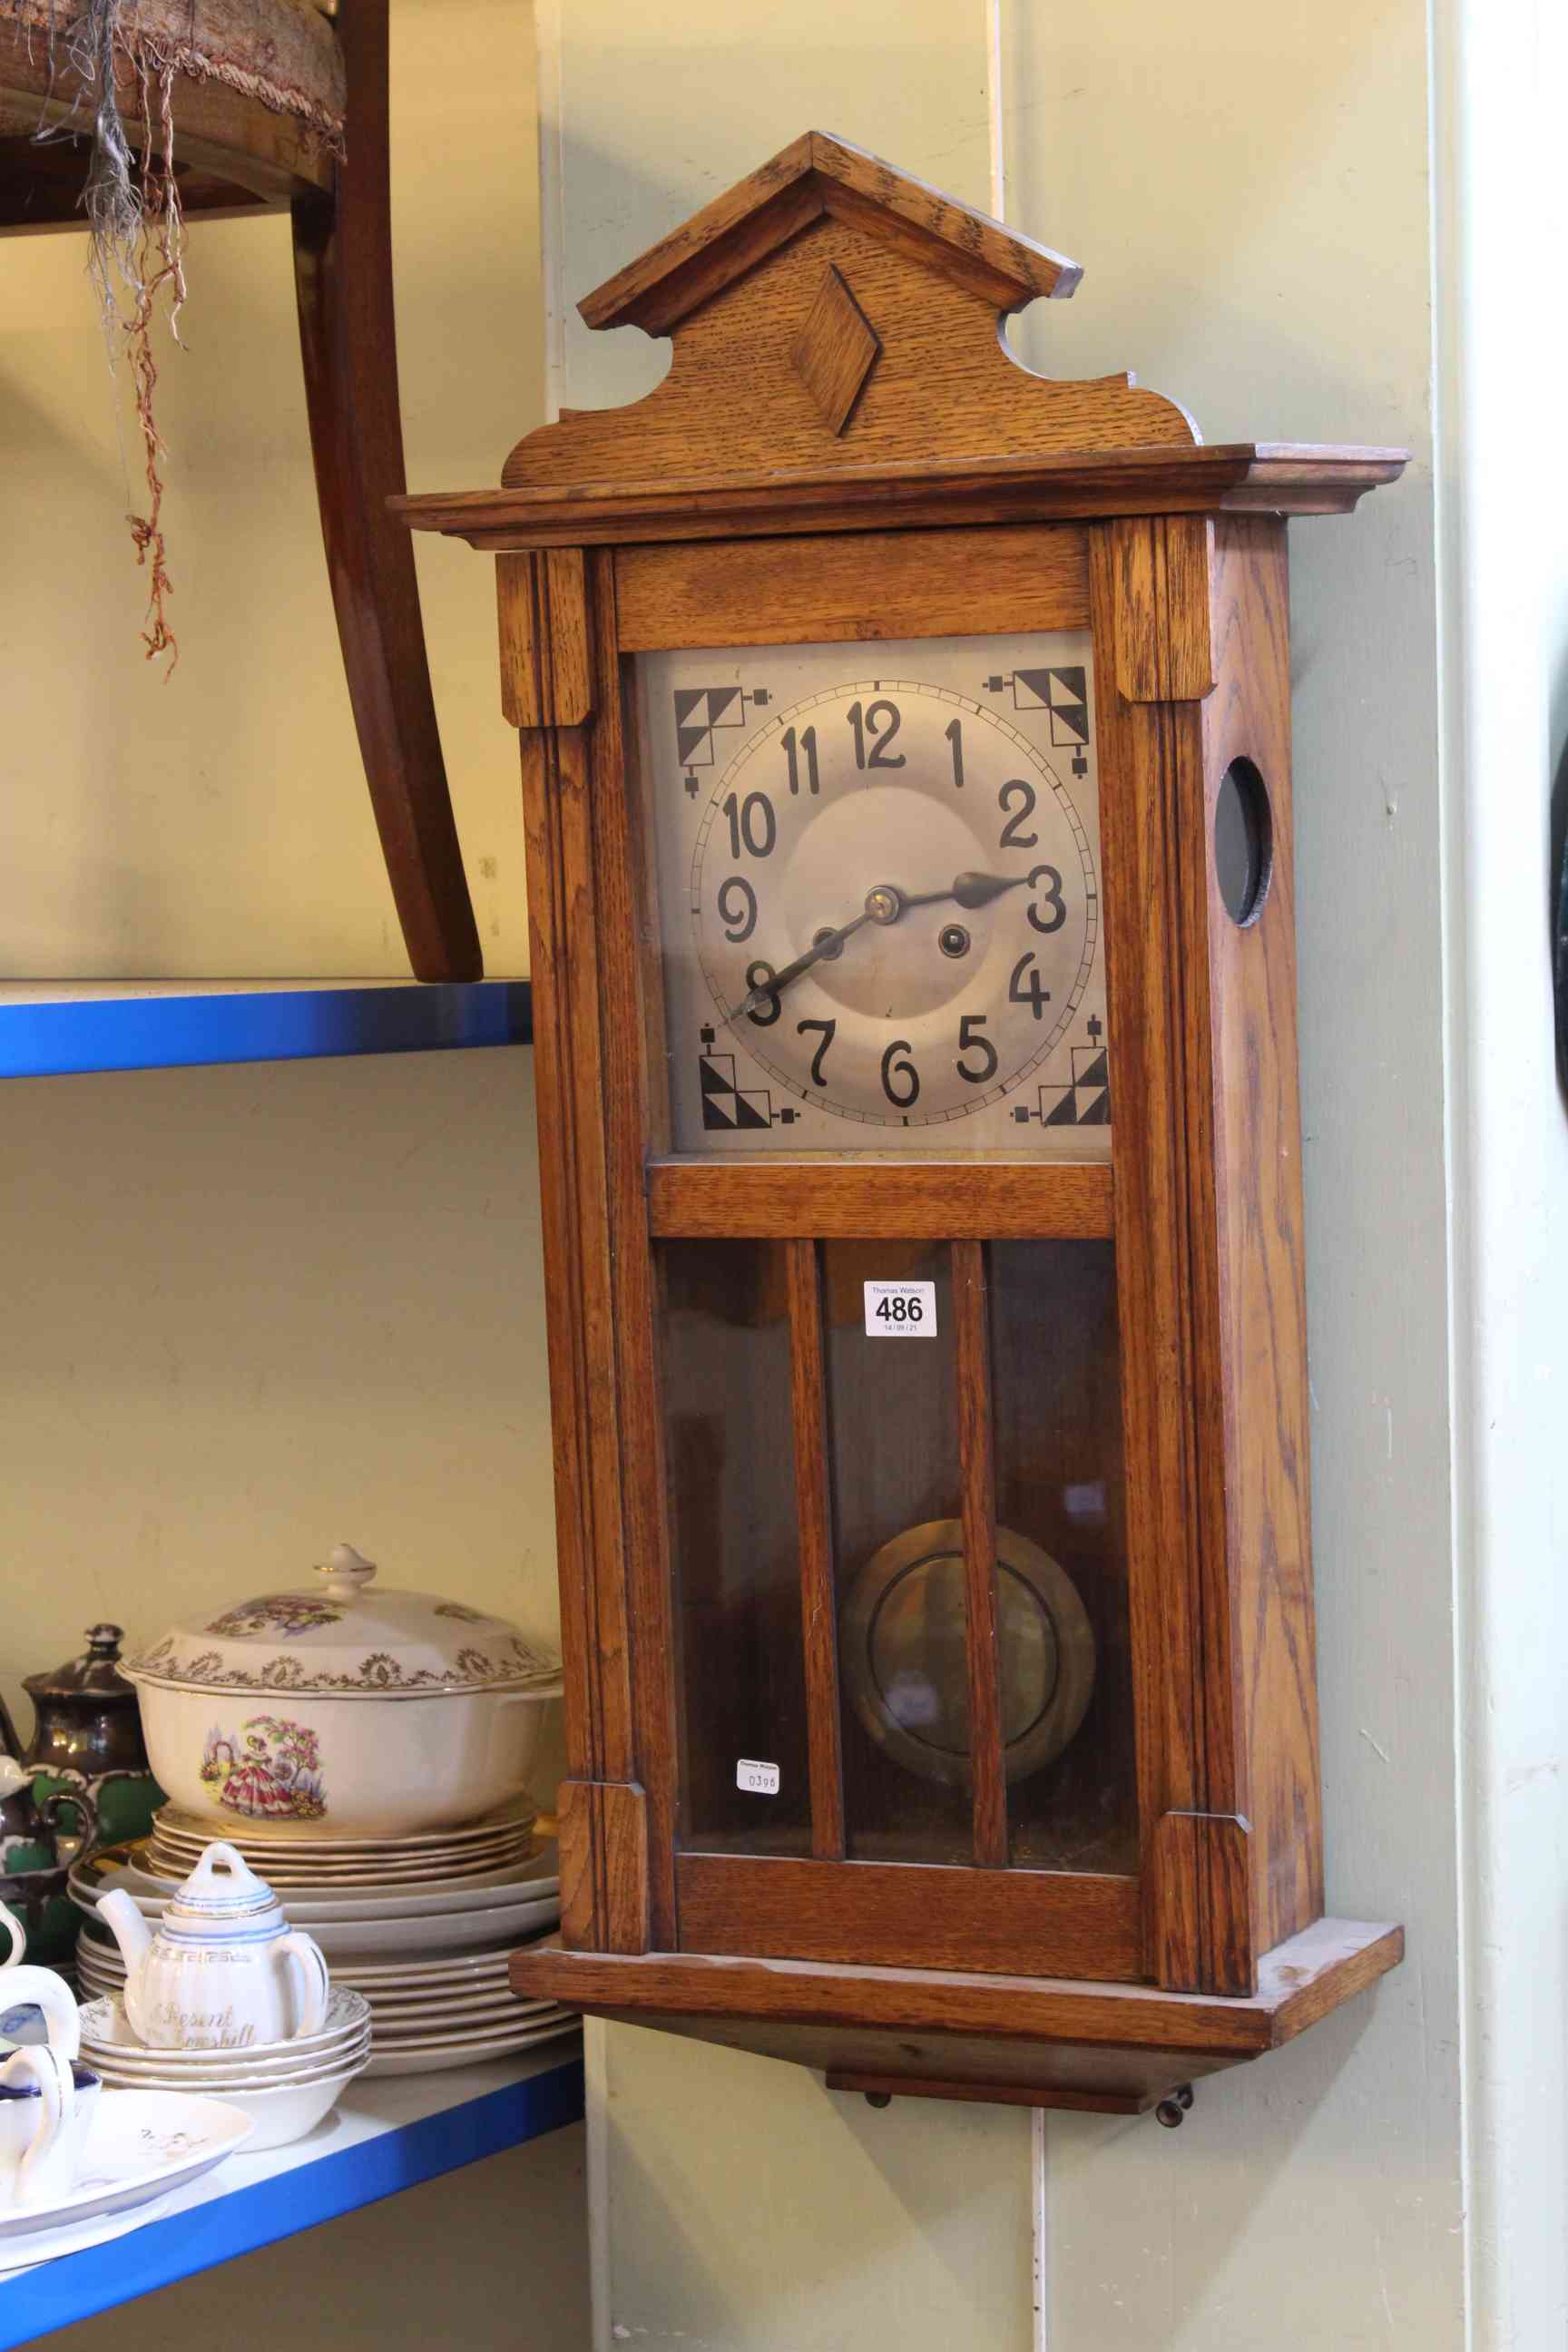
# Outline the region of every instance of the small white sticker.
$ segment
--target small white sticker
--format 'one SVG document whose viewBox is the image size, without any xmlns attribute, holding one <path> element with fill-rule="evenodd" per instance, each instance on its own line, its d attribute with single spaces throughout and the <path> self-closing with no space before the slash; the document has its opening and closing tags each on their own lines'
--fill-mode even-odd
<svg viewBox="0 0 1568 2352">
<path fill-rule="evenodd" d="M 742 1759 L 736 1762 L 736 1785 L 742 1791 L 769 1795 L 778 1794 L 780 1788 L 780 1768 L 775 1763 Z"/>
<path fill-rule="evenodd" d="M 935 1337 L 938 1331 L 934 1281 L 868 1281 L 864 1284 L 865 1331 L 870 1337 Z"/>
</svg>

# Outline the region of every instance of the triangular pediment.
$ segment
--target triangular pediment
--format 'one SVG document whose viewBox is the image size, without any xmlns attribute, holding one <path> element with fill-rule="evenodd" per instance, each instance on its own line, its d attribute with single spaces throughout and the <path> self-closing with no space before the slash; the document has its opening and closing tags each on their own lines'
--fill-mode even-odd
<svg viewBox="0 0 1568 2352">
<path fill-rule="evenodd" d="M 570 410 L 518 446 L 502 473 L 508 488 L 590 488 L 635 482 L 817 475 L 964 460 L 1197 444 L 1200 436 L 1179 405 L 1119 374 L 1084 383 L 1039 376 L 1019 362 L 1005 342 L 1002 321 L 1036 299 L 1071 295 L 1082 274 L 1079 265 L 836 137 L 811 131 L 694 215 L 581 302 L 581 316 L 595 330 L 636 325 L 675 344 L 669 374 L 645 398 L 618 410 Z"/>
<path fill-rule="evenodd" d="M 810 130 L 583 299 L 579 314 L 595 330 L 636 323 L 650 333 L 667 333 L 682 319 L 824 214 L 845 220 L 991 302 L 1005 316 L 1038 298 L 1070 297 L 1083 274 L 1079 265 L 962 204 L 929 184 L 829 134 Z"/>
</svg>

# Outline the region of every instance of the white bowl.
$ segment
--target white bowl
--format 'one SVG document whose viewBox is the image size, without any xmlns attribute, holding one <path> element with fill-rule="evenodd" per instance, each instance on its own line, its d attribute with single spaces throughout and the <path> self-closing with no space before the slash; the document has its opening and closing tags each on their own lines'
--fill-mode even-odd
<svg viewBox="0 0 1568 2352">
<path fill-rule="evenodd" d="M 225 1754 L 243 1754 L 250 1740 L 277 1742 L 279 1734 L 256 1727 L 284 1724 L 290 1738 L 312 1741 L 323 1835 L 389 1838 L 468 1823 L 517 1798 L 528 1784 L 543 1737 L 546 1706 L 558 1698 L 561 1687 L 455 1690 L 426 1696 L 386 1695 L 325 1696 L 318 1692 L 192 1688 L 134 1675 L 152 1773 L 176 1805 L 211 1823 L 214 1836 L 248 1828 L 247 1817 L 216 1804 L 203 1771 L 216 1739 Z M 295 1832 L 310 1826 L 296 1819 Z"/>
<path fill-rule="evenodd" d="M 260 2089 L 225 2086 L 222 2095 L 224 2104 L 251 2120 L 254 2134 L 245 2146 L 247 2154 L 288 2145 L 301 2138 L 327 2116 L 348 2084 L 369 2064 L 369 2058 L 363 2058 L 353 2065 L 310 2082 Z"/>
<path fill-rule="evenodd" d="M 359 2069 L 372 2053 L 372 2037 L 366 2031 L 342 2050 L 290 2069 L 263 2069 L 249 2074 L 237 2069 L 215 2069 L 211 2073 L 182 2074 L 175 2079 L 153 2063 L 100 2059 L 95 2067 L 107 2085 L 118 2088 L 176 2089 L 226 2099 L 232 2091 L 280 2089 L 309 2086 L 327 2078 L 342 2077 Z"/>
<path fill-rule="evenodd" d="M 353 2063 L 369 2046 L 373 2028 L 366 2025 L 328 2050 L 300 2059 L 259 2059 L 248 2063 L 237 2059 L 200 2065 L 190 2062 L 199 2053 L 147 2052 L 143 2053 L 111 2046 L 97 2048 L 88 2063 L 106 2080 L 137 2081 L 169 2088 L 216 2090 L 217 2085 L 229 2081 L 252 2083 L 258 2086 L 313 2077 Z M 187 2061 L 176 2068 L 163 2063 L 169 2056 Z"/>
</svg>

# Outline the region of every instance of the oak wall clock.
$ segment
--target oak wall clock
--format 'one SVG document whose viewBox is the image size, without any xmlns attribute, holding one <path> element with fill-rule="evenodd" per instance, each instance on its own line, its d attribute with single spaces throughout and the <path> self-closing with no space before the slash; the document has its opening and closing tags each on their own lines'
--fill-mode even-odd
<svg viewBox="0 0 1568 2352">
<path fill-rule="evenodd" d="M 668 378 L 628 409 L 566 415 L 514 450 L 500 489 L 405 502 L 410 523 L 462 536 L 498 556 L 504 707 L 522 740 L 571 1777 L 562 1791 L 563 1933 L 514 1960 L 518 1990 L 813 2065 L 865 2090 L 1179 2114 L 1186 2084 L 1285 2041 L 1396 1963 L 1399 1929 L 1324 1918 L 1310 1545 L 1291 859 L 1286 517 L 1345 511 L 1405 465 L 1399 451 L 1203 445 L 1182 409 L 1125 378 L 1055 383 L 1015 363 L 1000 319 L 1076 286 L 1077 266 L 832 138 L 809 132 L 585 300 L 587 322 L 673 337 Z"/>
</svg>

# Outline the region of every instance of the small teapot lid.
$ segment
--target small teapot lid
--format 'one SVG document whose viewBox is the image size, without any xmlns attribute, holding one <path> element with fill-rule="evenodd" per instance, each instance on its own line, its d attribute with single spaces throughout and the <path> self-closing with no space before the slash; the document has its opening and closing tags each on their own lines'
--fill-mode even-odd
<svg viewBox="0 0 1568 2352">
<path fill-rule="evenodd" d="M 105 1622 L 87 1629 L 88 1651 L 51 1671 L 42 1671 L 24 1678 L 24 1688 L 36 1699 L 89 1696 L 100 1705 L 135 1705 L 135 1688 L 119 1669 L 123 1628 Z"/>
<path fill-rule="evenodd" d="M 281 1914 L 274 1890 L 253 1872 L 237 1849 L 224 1841 L 213 1841 L 164 1910 L 160 1924 L 163 1929 L 186 1937 L 201 1931 L 208 1937 L 240 1932 L 251 1934 L 270 1916 L 281 1921 Z"/>
</svg>

